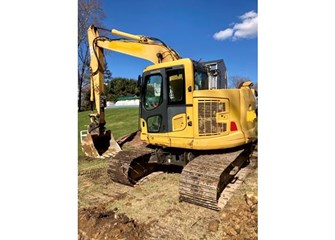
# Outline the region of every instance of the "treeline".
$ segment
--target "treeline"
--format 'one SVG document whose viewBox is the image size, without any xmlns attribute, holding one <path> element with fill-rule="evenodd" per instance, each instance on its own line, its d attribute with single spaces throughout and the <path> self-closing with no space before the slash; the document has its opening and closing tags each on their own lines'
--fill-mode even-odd
<svg viewBox="0 0 335 240">
<path fill-rule="evenodd" d="M 124 78 L 118 77 L 119 78 L 114 78 L 110 80 L 107 80 L 105 84 L 105 92 L 107 99 L 107 101 L 111 101 L 116 102 L 117 98 L 121 97 L 130 96 L 138 96 L 140 95 L 140 91 L 137 87 L 137 81 L 133 79 Z M 89 110 L 91 109 L 90 96 L 90 90 L 88 86 L 87 88 L 83 90 L 84 94 L 84 99 L 82 103 L 82 110 Z"/>
<path fill-rule="evenodd" d="M 115 102 L 118 97 L 129 96 L 134 96 L 134 95 L 138 96 L 140 95 L 140 91 L 137 87 L 137 83 L 138 82 L 133 79 L 121 78 L 114 78 L 111 80 L 106 82 L 105 88 L 108 102 L 109 101 L 113 101 Z"/>
</svg>

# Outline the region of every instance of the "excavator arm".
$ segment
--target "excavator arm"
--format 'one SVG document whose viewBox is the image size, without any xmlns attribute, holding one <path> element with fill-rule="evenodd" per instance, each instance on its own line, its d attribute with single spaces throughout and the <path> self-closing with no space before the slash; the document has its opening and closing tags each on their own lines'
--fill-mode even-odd
<svg viewBox="0 0 335 240">
<path fill-rule="evenodd" d="M 95 103 L 96 113 L 90 114 L 91 123 L 88 127 L 88 140 L 82 142 L 83 150 L 86 155 L 96 157 L 97 153 L 94 149 L 98 150 L 99 156 L 106 152 L 107 145 L 112 146 L 119 147 L 113 138 L 109 130 L 106 137 L 105 120 L 105 115 L 104 111 L 106 99 L 104 87 L 104 69 L 105 63 L 104 54 L 104 50 L 109 50 L 148 60 L 154 64 L 157 64 L 181 59 L 180 55 L 175 50 L 168 46 L 162 41 L 156 38 L 139 35 L 134 35 L 113 29 L 111 30 L 100 28 L 91 25 L 88 29 L 88 37 L 90 56 L 90 101 Z M 98 30 L 108 31 L 117 36 L 122 37 L 117 39 L 111 39 L 104 36 L 100 36 Z M 107 141 L 109 144 L 103 143 Z M 102 148 L 99 146 L 105 146 Z"/>
<path fill-rule="evenodd" d="M 110 50 L 140 58 L 150 61 L 155 64 L 181 59 L 180 55 L 173 49 L 160 40 L 156 38 L 149 37 L 141 35 L 135 35 L 127 33 L 113 29 L 109 31 L 114 35 L 119 36 L 124 38 L 114 39 L 110 39 L 106 37 L 100 37 L 97 30 L 103 28 L 98 28 L 91 25 L 88 30 L 88 34 L 90 49 L 91 50 L 94 50 L 94 48 L 101 48 Z M 91 59 L 94 52 L 91 51 Z"/>
<path fill-rule="evenodd" d="M 95 101 L 97 113 L 95 117 L 95 122 L 99 117 L 99 125 L 102 126 L 105 124 L 104 115 L 104 73 L 104 56 L 103 51 L 105 49 L 144 59 L 148 60 L 155 64 L 181 59 L 180 55 L 174 50 L 165 44 L 160 40 L 156 38 L 152 38 L 140 35 L 134 35 L 113 29 L 109 31 L 113 34 L 124 38 L 118 39 L 110 39 L 106 37 L 99 36 L 98 29 L 103 29 L 91 25 L 88 30 L 88 37 L 90 53 L 91 85 L 91 101 Z"/>
</svg>

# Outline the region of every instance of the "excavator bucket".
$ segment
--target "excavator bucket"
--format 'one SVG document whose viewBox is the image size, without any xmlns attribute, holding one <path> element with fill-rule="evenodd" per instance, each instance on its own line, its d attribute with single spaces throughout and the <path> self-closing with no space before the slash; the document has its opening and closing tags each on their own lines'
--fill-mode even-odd
<svg viewBox="0 0 335 240">
<path fill-rule="evenodd" d="M 94 158 L 102 158 L 114 156 L 118 153 L 121 149 L 119 145 L 115 140 L 110 130 L 108 130 L 101 134 L 100 135 L 96 134 L 89 134 L 87 130 L 85 130 L 80 132 L 80 134 L 82 150 L 85 155 L 86 156 Z"/>
</svg>

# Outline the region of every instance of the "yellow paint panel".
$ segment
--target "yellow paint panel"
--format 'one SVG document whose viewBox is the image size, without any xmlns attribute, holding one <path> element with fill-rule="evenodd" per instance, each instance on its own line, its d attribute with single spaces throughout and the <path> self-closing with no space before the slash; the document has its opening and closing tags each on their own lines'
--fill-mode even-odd
<svg viewBox="0 0 335 240">
<path fill-rule="evenodd" d="M 171 141 L 170 137 L 167 136 L 167 134 L 158 134 L 152 133 L 148 135 L 148 139 L 150 144 L 169 147 L 171 146 Z"/>
<path fill-rule="evenodd" d="M 172 127 L 173 131 L 178 131 L 183 130 L 186 126 L 186 114 L 179 114 L 175 116 L 172 119 Z"/>
<path fill-rule="evenodd" d="M 173 142 L 173 147 L 175 147 L 187 149 L 193 149 L 193 143 L 194 139 L 192 138 L 176 137 L 172 137 L 171 140 L 172 144 Z"/>
<path fill-rule="evenodd" d="M 218 123 L 222 123 L 227 122 L 229 115 L 228 113 L 224 113 L 220 112 L 216 114 L 216 120 Z"/>
<path fill-rule="evenodd" d="M 248 111 L 247 112 L 247 122 L 252 122 L 253 123 L 256 119 L 257 118 L 256 114 L 254 110 L 250 110 Z"/>
</svg>

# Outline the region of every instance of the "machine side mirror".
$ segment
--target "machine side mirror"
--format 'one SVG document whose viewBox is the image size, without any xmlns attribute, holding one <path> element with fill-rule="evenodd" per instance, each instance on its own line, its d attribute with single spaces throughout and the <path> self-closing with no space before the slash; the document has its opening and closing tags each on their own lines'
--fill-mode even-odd
<svg viewBox="0 0 335 240">
<path fill-rule="evenodd" d="M 142 79 L 141 75 L 138 75 L 137 86 L 137 87 L 141 87 L 142 85 Z"/>
</svg>

